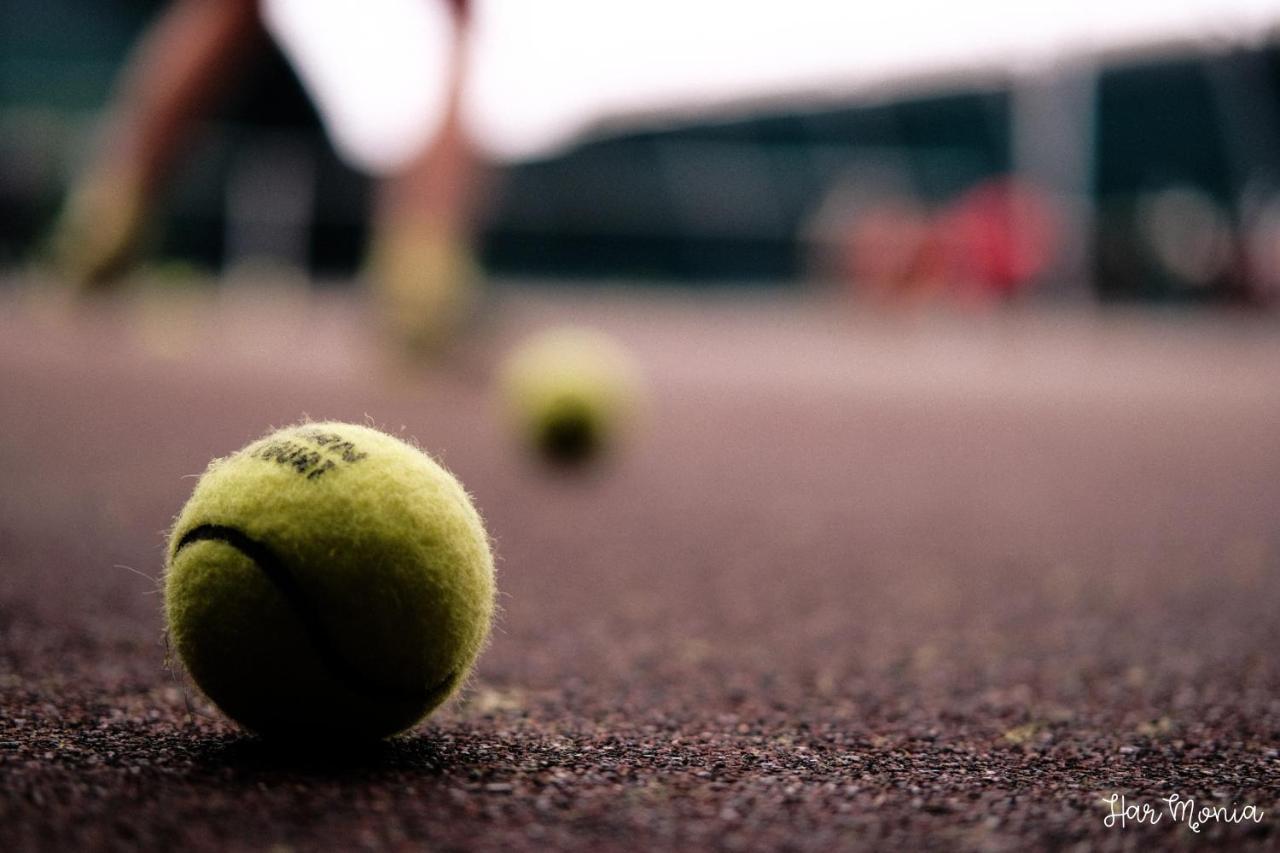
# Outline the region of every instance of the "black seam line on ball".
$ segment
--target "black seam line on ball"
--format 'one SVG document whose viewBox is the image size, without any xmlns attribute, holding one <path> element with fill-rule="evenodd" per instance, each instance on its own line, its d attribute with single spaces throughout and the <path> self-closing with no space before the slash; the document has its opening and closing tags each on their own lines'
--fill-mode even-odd
<svg viewBox="0 0 1280 853">
<path fill-rule="evenodd" d="M 323 624 L 320 616 L 311 605 L 296 579 L 272 548 L 234 527 L 205 523 L 193 528 L 181 537 L 174 552 L 174 558 L 188 545 L 202 541 L 220 542 L 234 548 L 255 564 L 278 590 L 300 620 L 323 665 L 352 691 L 362 695 L 406 701 L 424 702 L 449 689 L 456 676 L 456 671 L 449 673 L 435 685 L 422 691 L 397 688 L 371 681 L 350 664 L 336 649 Z"/>
</svg>

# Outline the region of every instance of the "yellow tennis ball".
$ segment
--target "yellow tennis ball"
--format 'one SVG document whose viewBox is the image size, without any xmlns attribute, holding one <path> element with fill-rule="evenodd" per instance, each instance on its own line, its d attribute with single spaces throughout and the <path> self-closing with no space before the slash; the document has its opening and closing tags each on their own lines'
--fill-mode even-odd
<svg viewBox="0 0 1280 853">
<path fill-rule="evenodd" d="M 246 728 L 267 736 L 374 739 L 405 730 L 436 708 L 463 683 L 488 636 L 495 597 L 493 559 L 481 519 L 459 481 L 426 454 L 400 440 L 368 427 L 339 423 L 307 423 L 275 432 L 208 466 L 172 529 L 164 584 L 165 610 L 172 644 L 196 684 L 223 712 Z"/>
<path fill-rule="evenodd" d="M 641 373 L 628 352 L 619 343 L 601 332 L 566 326 L 537 334 L 511 352 L 502 367 L 502 389 L 509 418 L 522 438 L 544 459 L 555 464 L 572 465 L 587 462 L 617 443 L 621 435 L 639 413 L 643 394 Z"/>
</svg>

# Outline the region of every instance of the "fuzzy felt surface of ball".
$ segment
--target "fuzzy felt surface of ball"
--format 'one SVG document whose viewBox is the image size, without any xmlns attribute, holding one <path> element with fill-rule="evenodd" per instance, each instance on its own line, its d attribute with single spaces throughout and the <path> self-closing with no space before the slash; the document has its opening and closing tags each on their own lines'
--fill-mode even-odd
<svg viewBox="0 0 1280 853">
<path fill-rule="evenodd" d="M 209 465 L 173 526 L 168 545 L 163 600 L 170 641 L 195 683 L 225 714 L 251 731 L 277 739 L 322 736 L 351 740 L 377 739 L 410 728 L 451 696 L 465 680 L 487 639 L 494 610 L 495 584 L 492 552 L 481 518 L 458 480 L 424 452 L 397 438 L 366 426 L 328 422 L 301 424 L 276 431 Z"/>
</svg>

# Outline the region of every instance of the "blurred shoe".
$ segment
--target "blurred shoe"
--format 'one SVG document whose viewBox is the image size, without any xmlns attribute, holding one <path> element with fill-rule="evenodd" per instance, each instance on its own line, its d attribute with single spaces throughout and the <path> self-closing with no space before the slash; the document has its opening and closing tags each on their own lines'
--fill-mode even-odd
<svg viewBox="0 0 1280 853">
<path fill-rule="evenodd" d="M 435 355 L 455 340 L 474 314 L 481 288 L 482 272 L 470 243 L 455 236 L 421 227 L 386 230 L 376 238 L 369 259 L 368 266 L 382 330 L 399 347 L 415 355 Z"/>
<path fill-rule="evenodd" d="M 81 292 L 101 291 L 114 285 L 135 262 L 143 231 L 145 212 L 144 198 L 134 182 L 118 178 L 92 177 L 73 189 L 54 229 L 50 244 L 54 263 L 60 275 Z"/>
</svg>

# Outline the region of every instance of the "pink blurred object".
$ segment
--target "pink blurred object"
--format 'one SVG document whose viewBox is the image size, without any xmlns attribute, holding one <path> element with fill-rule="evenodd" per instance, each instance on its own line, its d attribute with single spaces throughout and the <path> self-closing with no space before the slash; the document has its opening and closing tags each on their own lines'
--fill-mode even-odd
<svg viewBox="0 0 1280 853">
<path fill-rule="evenodd" d="M 1060 244 L 1059 221 L 1052 204 L 1043 191 L 1031 184 L 1008 177 L 999 177 L 976 184 L 940 213 L 935 226 L 949 251 L 952 283 L 958 295 L 988 299 L 1012 299 L 1027 291 L 1052 263 Z"/>
</svg>

